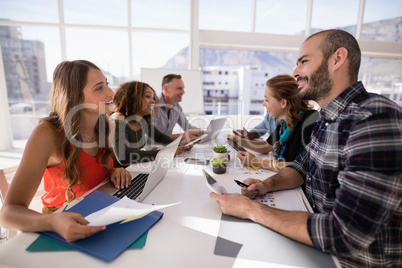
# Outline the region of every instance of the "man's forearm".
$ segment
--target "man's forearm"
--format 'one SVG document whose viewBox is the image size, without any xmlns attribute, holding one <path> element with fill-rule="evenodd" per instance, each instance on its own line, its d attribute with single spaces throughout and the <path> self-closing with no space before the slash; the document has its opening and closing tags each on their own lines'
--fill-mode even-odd
<svg viewBox="0 0 402 268">
<path fill-rule="evenodd" d="M 167 136 L 172 137 L 170 138 L 175 139 L 181 136 L 182 135 L 184 134 L 171 134 Z"/>
<path fill-rule="evenodd" d="M 250 210 L 248 218 L 255 222 L 260 224 L 280 233 L 285 236 L 302 243 L 313 247 L 313 244 L 309 236 L 307 228 L 307 221 L 310 214 L 311 213 L 299 211 L 286 211 L 277 209 L 267 206 L 255 202 Z"/>
<path fill-rule="evenodd" d="M 289 167 L 286 167 L 283 169 L 278 173 L 268 178 L 264 181 L 264 183 L 269 191 L 275 191 L 295 188 L 303 184 L 305 182 L 304 181 L 301 175 L 294 169 Z"/>
</svg>

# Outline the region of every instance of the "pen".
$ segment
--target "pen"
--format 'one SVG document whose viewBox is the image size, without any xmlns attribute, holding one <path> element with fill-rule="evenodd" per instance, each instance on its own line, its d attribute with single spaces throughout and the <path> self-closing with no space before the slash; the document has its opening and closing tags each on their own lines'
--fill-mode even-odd
<svg viewBox="0 0 402 268">
<path fill-rule="evenodd" d="M 250 186 L 240 181 L 236 180 L 234 180 L 239 186 L 244 187 L 248 187 Z"/>
</svg>

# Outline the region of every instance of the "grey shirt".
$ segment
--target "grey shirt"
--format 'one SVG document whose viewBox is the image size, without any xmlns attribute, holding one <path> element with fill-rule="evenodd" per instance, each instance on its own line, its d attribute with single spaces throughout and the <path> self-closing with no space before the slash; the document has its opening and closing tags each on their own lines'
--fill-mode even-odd
<svg viewBox="0 0 402 268">
<path fill-rule="evenodd" d="M 168 113 L 167 109 L 166 104 L 163 98 L 162 94 L 159 98 L 159 111 L 155 118 L 154 123 L 155 127 L 163 133 L 167 135 L 172 134 L 174 128 L 177 122 L 185 132 L 190 129 L 197 128 L 191 125 L 188 121 L 185 115 L 182 110 L 182 108 L 179 103 L 174 104 L 171 110 L 168 118 Z"/>
</svg>

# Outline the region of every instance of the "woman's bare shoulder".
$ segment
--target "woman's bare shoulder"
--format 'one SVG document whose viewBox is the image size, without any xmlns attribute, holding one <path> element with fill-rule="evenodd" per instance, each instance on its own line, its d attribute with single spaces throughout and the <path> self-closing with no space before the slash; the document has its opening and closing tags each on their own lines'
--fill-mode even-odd
<svg viewBox="0 0 402 268">
<path fill-rule="evenodd" d="M 45 144 L 49 147 L 53 146 L 58 147 L 57 145 L 61 144 L 63 137 L 62 139 L 61 131 L 58 127 L 51 123 L 47 121 L 41 121 L 34 129 L 28 141 L 28 142 L 32 142 L 41 144 Z"/>
</svg>

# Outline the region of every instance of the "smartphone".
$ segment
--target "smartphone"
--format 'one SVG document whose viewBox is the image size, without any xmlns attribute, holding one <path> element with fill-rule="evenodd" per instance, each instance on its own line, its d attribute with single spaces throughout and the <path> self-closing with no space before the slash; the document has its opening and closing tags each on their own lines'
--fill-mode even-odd
<svg viewBox="0 0 402 268">
<path fill-rule="evenodd" d="M 188 158 L 187 158 L 184 161 L 189 164 L 203 165 L 207 165 L 209 164 L 209 160 L 205 159 Z"/>
</svg>

